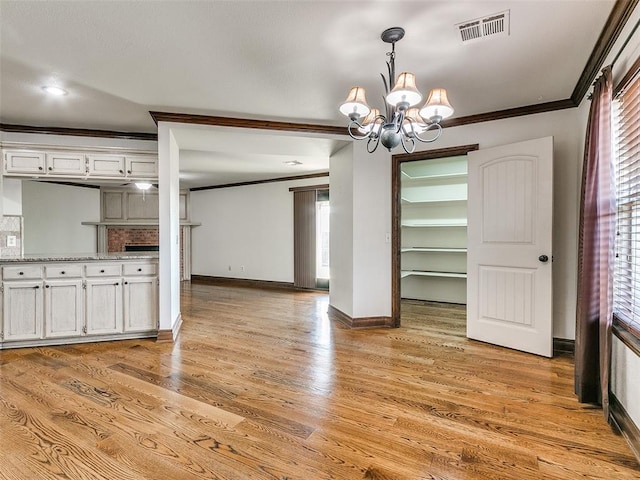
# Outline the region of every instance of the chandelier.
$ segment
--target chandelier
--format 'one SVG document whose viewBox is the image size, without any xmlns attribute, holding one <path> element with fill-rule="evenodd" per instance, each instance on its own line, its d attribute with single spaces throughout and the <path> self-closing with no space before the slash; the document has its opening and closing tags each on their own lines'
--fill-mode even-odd
<svg viewBox="0 0 640 480">
<path fill-rule="evenodd" d="M 386 115 L 381 114 L 379 110 L 368 106 L 365 97 L 365 90 L 361 87 L 352 87 L 344 103 L 340 107 L 340 112 L 349 118 L 348 131 L 349 135 L 356 140 L 367 140 L 367 151 L 372 154 L 380 143 L 390 151 L 400 144 L 406 153 L 411 153 L 415 150 L 416 142 L 430 143 L 436 141 L 442 133 L 440 121 L 452 115 L 454 111 L 449 102 L 445 88 L 432 89 L 425 104 L 420 108 L 415 107 L 422 101 L 422 96 L 416 87 L 415 74 L 406 71 L 399 75 L 394 86 L 395 72 L 395 43 L 403 38 L 405 32 L 403 28 L 393 27 L 382 32 L 381 39 L 386 43 L 392 43 L 391 51 L 386 54 L 391 58 L 387 61 L 388 79 L 381 73 L 385 91 Z M 430 135 L 426 138 L 420 135 Z"/>
</svg>

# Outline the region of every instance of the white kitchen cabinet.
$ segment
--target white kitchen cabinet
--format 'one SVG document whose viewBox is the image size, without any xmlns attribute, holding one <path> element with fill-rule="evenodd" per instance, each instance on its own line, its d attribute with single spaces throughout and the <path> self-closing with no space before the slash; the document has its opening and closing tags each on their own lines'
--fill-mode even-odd
<svg viewBox="0 0 640 480">
<path fill-rule="evenodd" d="M 3 281 L 3 341 L 34 340 L 43 338 L 43 292 L 41 280 L 16 280 L 16 281 Z"/>
<path fill-rule="evenodd" d="M 4 174 L 25 174 L 34 175 L 45 173 L 45 153 L 43 152 L 23 150 L 17 150 L 13 151 L 4 151 Z"/>
<path fill-rule="evenodd" d="M 59 280 L 49 280 L 45 282 L 44 297 L 44 314 L 45 336 L 49 338 L 52 337 L 65 337 L 82 335 L 84 324 L 83 300 L 84 296 L 83 283 L 82 279 L 78 278 L 77 279 Z"/>
<path fill-rule="evenodd" d="M 56 337 L 64 337 L 81 335 L 84 327 L 84 294 L 82 277 L 83 271 L 81 264 L 74 263 L 44 264 L 44 319 L 45 337 L 49 338 Z"/>
<path fill-rule="evenodd" d="M 0 349 L 16 347 L 73 343 L 91 341 L 115 340 L 119 338 L 141 338 L 155 335 L 158 327 L 158 260 L 152 259 L 83 261 L 79 259 L 75 261 L 9 263 L 2 266 L 2 278 L 0 320 Z"/>
<path fill-rule="evenodd" d="M 111 277 L 109 278 L 99 278 L 86 280 L 86 335 L 101 334 L 113 334 L 123 332 L 122 282 L 119 277 Z"/>
<path fill-rule="evenodd" d="M 159 216 L 159 195 L 155 192 L 146 193 L 136 192 L 126 192 L 127 204 L 127 221 L 137 221 L 158 220 Z"/>
<path fill-rule="evenodd" d="M 128 155 L 126 158 L 126 173 L 128 177 L 157 179 L 158 175 L 157 164 L 157 157 L 145 156 L 134 156 Z"/>
<path fill-rule="evenodd" d="M 157 277 L 128 277 L 123 280 L 124 286 L 124 331 L 128 332 L 145 331 L 157 329 L 158 315 L 157 311 L 158 305 L 158 294 Z"/>
<path fill-rule="evenodd" d="M 84 154 L 75 152 L 71 153 L 65 152 L 46 153 L 46 173 L 53 175 L 80 177 L 87 175 L 87 168 L 86 159 Z"/>
<path fill-rule="evenodd" d="M 88 168 L 88 172 L 91 177 L 125 177 L 125 155 L 101 154 L 87 154 Z"/>
<path fill-rule="evenodd" d="M 40 178 L 53 177 L 57 180 L 66 179 L 109 179 L 116 180 L 124 178 L 133 182 L 137 180 L 144 181 L 152 181 L 157 180 L 158 171 L 157 156 L 152 152 L 121 152 L 113 153 L 107 149 L 98 151 L 89 149 L 73 150 L 66 150 L 53 147 L 40 147 L 35 146 L 29 149 L 6 147 L 2 149 L 3 161 L 3 175 L 8 176 L 23 177 L 27 176 Z"/>
</svg>

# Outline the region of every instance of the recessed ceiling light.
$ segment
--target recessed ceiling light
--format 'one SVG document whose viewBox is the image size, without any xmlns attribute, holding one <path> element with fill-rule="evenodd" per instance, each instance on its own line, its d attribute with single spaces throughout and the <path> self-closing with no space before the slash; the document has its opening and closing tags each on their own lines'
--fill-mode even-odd
<svg viewBox="0 0 640 480">
<path fill-rule="evenodd" d="M 55 96 L 62 96 L 67 95 L 68 92 L 62 88 L 57 86 L 44 86 L 43 85 L 42 90 L 46 92 L 47 94 Z"/>
<path fill-rule="evenodd" d="M 291 166 L 301 165 L 303 163 L 298 161 L 292 160 L 293 161 L 288 161 L 284 162 L 286 165 Z"/>
</svg>

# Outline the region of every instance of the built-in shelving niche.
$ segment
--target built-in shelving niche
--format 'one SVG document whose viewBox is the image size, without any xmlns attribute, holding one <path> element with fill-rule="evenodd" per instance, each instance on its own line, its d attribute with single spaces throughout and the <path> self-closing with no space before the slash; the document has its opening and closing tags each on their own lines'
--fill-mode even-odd
<svg viewBox="0 0 640 480">
<path fill-rule="evenodd" d="M 401 298 L 466 304 L 467 188 L 467 156 L 461 156 L 406 162 L 401 164 L 402 231 L 401 236 Z"/>
</svg>

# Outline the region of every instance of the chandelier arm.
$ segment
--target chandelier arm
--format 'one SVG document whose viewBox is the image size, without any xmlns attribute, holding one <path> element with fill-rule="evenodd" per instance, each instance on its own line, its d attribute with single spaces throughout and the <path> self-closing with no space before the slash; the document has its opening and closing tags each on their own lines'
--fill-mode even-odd
<svg viewBox="0 0 640 480">
<path fill-rule="evenodd" d="M 403 124 L 405 117 L 405 112 L 401 110 L 397 110 L 393 119 L 393 121 L 396 126 L 396 133 L 401 133 Z"/>
<path fill-rule="evenodd" d="M 401 134 L 401 143 L 403 148 L 406 153 L 410 154 L 414 152 L 416 147 L 416 145 L 415 141 L 413 137 L 407 137 L 403 134 L 402 136 Z M 409 147 L 407 145 L 408 143 Z"/>
<path fill-rule="evenodd" d="M 348 125 L 347 130 L 352 139 L 359 140 L 363 140 L 369 138 L 371 135 L 372 131 L 369 131 L 368 133 L 361 136 L 357 136 L 352 133 L 352 128 L 362 128 L 362 125 L 356 120 L 352 120 Z"/>
<path fill-rule="evenodd" d="M 367 152 L 371 154 L 372 153 L 376 150 L 379 144 L 380 140 L 380 135 L 375 135 L 377 136 L 371 136 L 368 141 L 367 144 Z M 373 145 L 373 147 L 370 146 Z"/>
<path fill-rule="evenodd" d="M 442 127 L 439 123 L 434 122 L 429 125 L 425 131 L 425 132 L 431 130 L 433 126 L 437 127 L 437 132 L 436 132 L 434 137 L 432 138 L 427 139 L 420 137 L 414 130 L 414 137 L 419 141 L 423 143 L 431 143 L 435 141 L 441 136 L 443 128 Z"/>
</svg>

